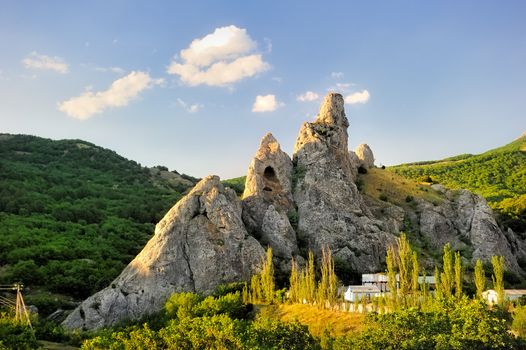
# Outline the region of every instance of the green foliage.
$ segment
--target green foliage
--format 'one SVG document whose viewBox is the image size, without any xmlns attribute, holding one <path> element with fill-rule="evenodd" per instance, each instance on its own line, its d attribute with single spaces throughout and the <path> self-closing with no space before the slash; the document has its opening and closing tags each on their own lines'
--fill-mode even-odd
<svg viewBox="0 0 526 350">
<path fill-rule="evenodd" d="M 455 255 L 454 269 L 455 275 L 455 296 L 460 299 L 463 295 L 462 287 L 463 281 L 463 270 L 460 252 L 456 252 Z"/>
<path fill-rule="evenodd" d="M 526 228 L 526 136 L 503 147 L 492 150 L 479 155 L 463 155 L 445 159 L 440 161 L 413 163 L 391 167 L 390 170 L 416 181 L 429 179 L 443 184 L 448 187 L 456 189 L 465 188 L 485 197 L 493 208 L 500 212 L 500 221 L 517 232 L 524 232 Z"/>
<path fill-rule="evenodd" d="M 322 250 L 322 259 L 320 268 L 321 272 L 321 276 L 320 280 L 318 284 L 317 293 L 317 301 L 319 306 L 324 306 L 328 303 L 329 306 L 334 305 L 337 301 L 337 278 L 334 269 L 334 262 L 332 258 L 332 253 L 330 248 L 324 248 Z"/>
<path fill-rule="evenodd" d="M 220 181 L 224 186 L 232 188 L 236 193 L 239 197 L 243 194 L 245 185 L 246 177 L 247 176 L 243 176 L 243 177 L 234 178 Z"/>
<path fill-rule="evenodd" d="M 346 349 L 451 349 L 522 349 L 524 344 L 513 337 L 508 331 L 506 320 L 501 317 L 497 311 L 490 310 L 485 303 L 478 301 L 472 301 L 464 298 L 453 303 L 434 302 L 428 309 L 420 310 L 415 308 L 403 309 L 394 312 L 381 315 L 369 315 L 367 327 L 362 333 L 335 340 L 333 350 Z"/>
<path fill-rule="evenodd" d="M 79 298 L 83 298 L 108 285 L 145 244 L 153 230 L 153 224 L 160 220 L 166 211 L 182 197 L 180 192 L 187 189 L 174 184 L 136 163 L 119 156 L 114 152 L 80 140 L 53 141 L 32 136 L 14 135 L 2 135 L 0 142 L 0 238 L 0 265 L 5 266 L 0 273 L 0 282 L 9 283 L 20 280 L 33 287 L 40 286 L 50 291 L 62 293 Z"/>
<path fill-rule="evenodd" d="M 25 324 L 15 320 L 10 314 L 0 313 L 0 348 L 21 350 L 38 348 L 34 330 Z"/>
<path fill-rule="evenodd" d="M 452 292 L 454 285 L 455 280 L 454 279 L 453 253 L 451 247 L 449 243 L 444 246 L 443 253 L 443 271 L 440 275 L 440 279 L 442 287 L 441 291 L 442 290 L 444 297 L 448 298 L 452 296 Z"/>
<path fill-rule="evenodd" d="M 500 257 L 496 256 L 492 256 L 491 262 L 493 267 L 493 274 L 492 276 L 493 288 L 497 293 L 497 302 L 499 305 L 503 305 L 504 301 L 504 259 L 501 255 Z"/>
<path fill-rule="evenodd" d="M 263 319 L 259 319 L 252 324 L 248 331 L 246 336 L 247 340 L 247 348 L 256 350 L 279 350 L 283 349 L 300 350 L 305 349 L 307 350 L 320 348 L 313 336 L 309 332 L 307 327 L 296 322 L 284 322 L 276 320 Z"/>
<path fill-rule="evenodd" d="M 236 293 L 231 293 L 218 297 L 208 296 L 195 307 L 195 314 L 199 316 L 210 316 L 222 314 L 225 314 L 234 319 L 241 319 L 246 317 L 247 313 L 247 308 L 242 299 L 240 292 L 234 292 Z"/>
<path fill-rule="evenodd" d="M 276 295 L 274 275 L 274 270 L 272 254 L 272 250 L 269 246 L 267 249 L 265 258 L 261 262 L 261 273 L 253 275 L 251 279 L 250 294 L 250 299 L 254 303 L 273 303 L 275 299 Z"/>
<path fill-rule="evenodd" d="M 512 330 L 517 333 L 520 337 L 525 338 L 526 338 L 526 305 L 520 305 L 515 308 L 513 312 L 513 315 Z"/>
<path fill-rule="evenodd" d="M 167 321 L 157 331 L 147 324 L 130 326 L 118 331 L 106 331 L 93 338 L 84 341 L 82 349 L 98 350 L 107 349 L 123 350 L 128 349 L 186 349 L 190 350 L 199 349 L 319 349 L 317 342 L 309 333 L 307 327 L 294 322 L 288 323 L 273 320 L 259 319 L 253 322 L 236 318 L 236 310 L 246 307 L 240 302 L 240 296 L 238 292 L 216 298 L 211 296 L 201 300 L 200 296 L 190 293 L 181 293 L 172 295 L 165 308 L 166 312 L 177 317 Z"/>
<path fill-rule="evenodd" d="M 482 293 L 484 292 L 486 283 L 486 277 L 483 265 L 481 260 L 477 259 L 474 272 L 475 276 L 476 294 L 477 298 L 482 298 Z"/>
<path fill-rule="evenodd" d="M 196 294 L 189 292 L 185 292 L 181 293 L 173 293 L 165 304 L 165 312 L 168 317 L 173 318 L 178 318 L 180 319 L 188 317 L 193 317 L 195 314 L 194 310 L 198 304 L 201 300 L 201 297 Z"/>
</svg>

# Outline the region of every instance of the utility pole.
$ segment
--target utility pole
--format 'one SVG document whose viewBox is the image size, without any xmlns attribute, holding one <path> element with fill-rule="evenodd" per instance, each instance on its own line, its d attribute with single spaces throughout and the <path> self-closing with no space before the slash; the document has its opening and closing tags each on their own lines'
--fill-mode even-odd
<svg viewBox="0 0 526 350">
<path fill-rule="evenodd" d="M 15 283 L 13 286 L 13 290 L 16 290 L 15 316 L 15 320 L 21 322 L 22 322 L 26 321 L 29 326 L 32 327 L 28 311 L 27 310 L 22 294 L 23 284 L 19 283 Z"/>
</svg>

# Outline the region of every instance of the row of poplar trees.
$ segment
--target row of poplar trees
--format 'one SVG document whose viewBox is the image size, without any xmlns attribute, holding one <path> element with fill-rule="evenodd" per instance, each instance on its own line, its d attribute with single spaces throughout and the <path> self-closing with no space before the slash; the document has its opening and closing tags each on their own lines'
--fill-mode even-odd
<svg viewBox="0 0 526 350">
<path fill-rule="evenodd" d="M 420 268 L 417 253 L 412 248 L 405 234 L 403 232 L 398 239 L 396 246 L 389 247 L 387 251 L 387 266 L 388 288 L 390 292 L 387 298 L 387 304 L 391 310 L 418 305 L 426 302 L 431 296 L 426 278 L 426 271 Z M 294 303 L 315 304 L 321 307 L 331 307 L 339 303 L 338 290 L 338 281 L 334 269 L 334 262 L 330 248 L 323 247 L 318 279 L 313 254 L 310 250 L 307 261 L 304 267 L 300 269 L 297 262 L 293 258 L 289 280 L 290 284 L 287 299 Z M 439 300 L 463 297 L 464 268 L 460 252 L 454 253 L 449 243 L 444 246 L 442 270 L 435 268 L 434 274 L 435 286 L 434 298 Z M 262 262 L 261 272 L 252 276 L 250 287 L 246 286 L 243 291 L 243 297 L 246 302 L 257 303 L 271 303 L 282 302 L 283 296 L 276 291 L 272 250 L 269 246 Z M 493 268 L 492 280 L 494 289 L 497 293 L 497 300 L 500 305 L 504 302 L 504 285 L 503 281 L 504 265 L 503 257 L 493 256 L 491 261 Z M 476 288 L 476 297 L 481 298 L 486 286 L 486 276 L 482 262 L 477 259 L 474 271 L 474 280 Z"/>
<path fill-rule="evenodd" d="M 420 270 L 417 253 L 411 247 L 406 236 L 403 232 L 398 239 L 396 247 L 392 246 L 387 250 L 387 264 L 388 286 L 389 290 L 397 292 L 389 294 L 388 300 L 393 310 L 402 307 L 415 306 L 424 302 L 429 298 L 429 287 L 426 281 L 426 270 Z M 460 252 L 454 253 L 449 243 L 444 246 L 442 270 L 436 267 L 434 272 L 435 288 L 434 298 L 439 300 L 455 298 L 459 299 L 463 297 L 464 268 Z M 504 257 L 493 256 L 491 260 L 493 269 L 492 281 L 494 289 L 497 293 L 497 301 L 499 305 L 504 302 L 504 284 L 503 280 L 504 268 Z M 476 298 L 481 298 L 486 286 L 486 276 L 481 260 L 476 260 L 474 272 L 474 280 L 476 288 Z M 421 271 L 423 276 L 419 277 Z"/>
<path fill-rule="evenodd" d="M 300 269 L 297 262 L 293 258 L 291 264 L 291 271 L 289 279 L 290 284 L 289 288 L 288 299 L 293 303 L 300 303 L 315 304 L 322 307 L 330 307 L 334 305 L 338 302 L 338 281 L 334 269 L 334 262 L 330 248 L 322 248 L 322 256 L 318 280 L 315 267 L 314 255 L 310 250 L 308 253 L 308 258 L 304 268 Z M 260 273 L 253 275 L 250 284 L 250 288 L 246 287 L 243 292 L 243 296 L 244 300 L 254 303 L 274 303 L 282 301 L 275 289 L 274 272 L 272 261 L 272 249 L 268 247 L 265 258 L 262 262 L 262 268 Z"/>
</svg>

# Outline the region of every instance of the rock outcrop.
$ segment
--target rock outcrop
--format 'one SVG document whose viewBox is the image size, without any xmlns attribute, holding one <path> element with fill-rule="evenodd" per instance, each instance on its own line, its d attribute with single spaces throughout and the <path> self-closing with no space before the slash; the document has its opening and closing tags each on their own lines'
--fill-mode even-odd
<svg viewBox="0 0 526 350">
<path fill-rule="evenodd" d="M 160 310 L 171 293 L 186 291 L 208 294 L 221 284 L 248 279 L 259 269 L 265 246 L 272 247 L 278 272 L 287 272 L 293 256 L 301 263 L 300 251 L 312 250 L 319 259 L 322 247 L 330 247 L 335 258 L 358 274 L 383 270 L 387 245 L 394 244 L 400 231 L 408 228 L 428 249 L 441 250 L 444 244 L 450 242 L 453 248 L 469 252 L 473 258 L 487 260 L 494 254 L 503 255 L 509 269 L 521 273 L 516 256 L 526 261 L 526 243 L 510 231 L 502 232 L 485 200 L 467 191 L 453 191 L 434 184 L 431 189 L 438 199 L 432 202 L 407 196 L 411 204 L 397 202 L 400 206 L 361 194 L 356 185 L 358 167 L 374 168 L 374 156 L 369 146 L 362 144 L 353 152 L 348 150 L 348 121 L 344 112 L 344 100 L 340 94 L 331 93 L 326 96 L 316 120 L 302 124 L 294 149 L 293 161 L 270 133 L 264 136 L 248 171 L 242 201 L 230 188 L 224 188 L 217 176 L 208 176 L 196 185 L 193 190 L 176 204 L 156 226 L 155 234 L 139 254 L 108 287 L 90 297 L 69 315 L 63 323 L 66 328 L 94 329 L 115 324 L 126 319 L 135 319 Z"/>
<path fill-rule="evenodd" d="M 356 155 L 359 161 L 359 166 L 361 166 L 365 168 L 365 169 L 369 169 L 374 167 L 374 156 L 372 151 L 370 147 L 366 144 L 360 144 L 355 150 L 354 152 Z"/>
<path fill-rule="evenodd" d="M 260 240 L 262 245 L 272 247 L 276 262 L 283 263 L 280 270 L 287 270 L 287 266 L 293 256 L 299 252 L 295 232 L 289 220 L 289 216 L 295 215 L 291 189 L 291 183 L 293 167 L 290 157 L 282 151 L 279 144 L 272 134 L 268 133 L 263 138 L 256 154 L 248 169 L 243 198 L 243 219 L 248 231 Z"/>
<path fill-rule="evenodd" d="M 433 248 L 440 250 L 446 243 L 450 243 L 454 250 L 471 251 L 473 262 L 477 259 L 488 260 L 493 255 L 500 255 L 504 257 L 507 267 L 516 272 L 520 270 L 516 258 L 512 253 L 512 249 L 505 235 L 499 227 L 490 208 L 485 200 L 479 196 L 465 190 L 451 191 L 440 185 L 432 185 L 433 189 L 443 193 L 446 198 L 442 203 L 432 203 L 421 200 L 417 200 L 416 212 L 418 216 L 420 233 Z"/>
<path fill-rule="evenodd" d="M 355 184 L 347 142 L 348 138 L 347 129 L 349 124 L 344 112 L 344 101 L 341 95 L 332 93 L 326 97 L 315 122 L 303 124 L 296 142 L 293 159 L 297 181 L 293 191 L 294 199 L 298 209 L 298 237 L 307 242 L 309 248 L 318 254 L 324 246 L 331 247 L 335 256 L 349 264 L 357 273 L 381 269 L 385 256 L 386 246 L 394 241 L 395 235 L 384 231 L 384 222 L 375 219 L 365 204 Z"/>
<path fill-rule="evenodd" d="M 111 325 L 126 319 L 135 319 L 161 309 L 171 293 L 185 291 L 210 293 L 220 284 L 248 279 L 257 269 L 265 252 L 256 239 L 248 235 L 241 218 L 242 206 L 234 191 L 223 187 L 217 176 L 208 176 L 199 182 L 192 191 L 175 205 L 156 226 L 155 234 L 137 256 L 109 286 L 86 300 L 69 315 L 63 323 L 64 327 L 70 329 L 94 329 Z"/>
</svg>

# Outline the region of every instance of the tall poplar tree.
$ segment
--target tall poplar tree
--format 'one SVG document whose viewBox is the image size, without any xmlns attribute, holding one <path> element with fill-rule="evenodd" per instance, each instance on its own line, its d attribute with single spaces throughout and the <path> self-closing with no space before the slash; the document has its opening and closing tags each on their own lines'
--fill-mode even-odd
<svg viewBox="0 0 526 350">
<path fill-rule="evenodd" d="M 475 275 L 476 295 L 478 299 L 482 298 L 482 293 L 484 292 L 485 288 L 486 281 L 486 277 L 483 265 L 481 260 L 477 259 L 475 266 Z"/>
<path fill-rule="evenodd" d="M 503 279 L 504 269 L 504 259 L 501 255 L 500 257 L 496 256 L 492 256 L 491 260 L 493 268 L 493 274 L 492 279 L 493 283 L 493 287 L 497 294 L 497 301 L 499 305 L 503 305 L 504 301 L 504 283 Z"/>
<path fill-rule="evenodd" d="M 444 246 L 443 259 L 443 271 L 440 276 L 441 281 L 442 285 L 442 292 L 444 297 L 448 298 L 452 296 L 452 292 L 454 284 L 454 274 L 453 259 L 453 255 L 451 247 L 449 243 Z"/>
<path fill-rule="evenodd" d="M 456 252 L 455 255 L 455 263 L 454 267 L 455 273 L 455 294 L 456 298 L 460 299 L 462 297 L 463 293 L 462 289 L 463 275 L 463 271 L 461 257 L 460 252 Z"/>
</svg>

